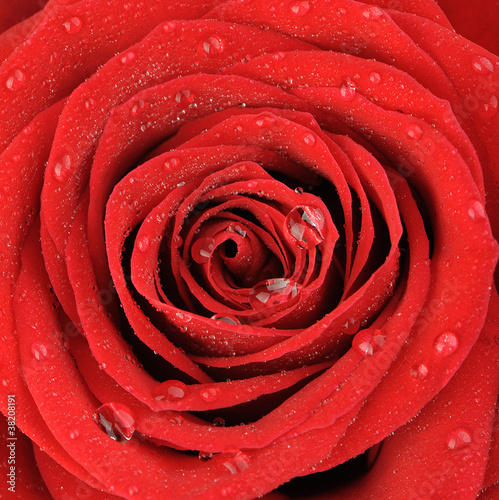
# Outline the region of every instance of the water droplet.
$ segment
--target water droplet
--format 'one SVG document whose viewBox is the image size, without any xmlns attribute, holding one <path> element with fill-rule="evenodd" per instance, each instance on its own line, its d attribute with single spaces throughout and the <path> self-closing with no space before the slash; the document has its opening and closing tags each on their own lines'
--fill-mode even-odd
<svg viewBox="0 0 499 500">
<path fill-rule="evenodd" d="M 258 127 L 262 128 L 266 128 L 270 127 L 276 123 L 276 118 L 272 115 L 269 113 L 263 113 L 258 115 L 255 119 L 255 123 Z"/>
<path fill-rule="evenodd" d="M 465 429 L 459 428 L 454 430 L 447 436 L 446 441 L 447 447 L 452 450 L 462 449 L 470 444 L 472 440 L 470 433 Z"/>
<path fill-rule="evenodd" d="M 243 237 L 243 238 L 246 237 L 247 232 L 239 225 L 235 225 L 235 226 L 230 225 L 228 228 L 228 231 L 236 233 Z"/>
<path fill-rule="evenodd" d="M 306 0 L 302 1 L 294 1 L 290 3 L 289 7 L 292 13 L 297 16 L 301 17 L 306 15 L 310 10 L 310 3 Z"/>
<path fill-rule="evenodd" d="M 365 357 L 373 355 L 374 349 L 372 341 L 373 339 L 373 335 L 371 330 L 361 330 L 353 337 L 352 342 L 352 347 L 360 354 Z"/>
<path fill-rule="evenodd" d="M 172 243 L 172 244 L 174 248 L 178 248 L 182 246 L 183 242 L 183 240 L 181 236 L 177 234 L 173 236 Z"/>
<path fill-rule="evenodd" d="M 241 324 L 237 317 L 220 313 L 217 313 L 211 317 L 211 319 L 223 322 L 228 324 L 235 325 L 239 325 Z"/>
<path fill-rule="evenodd" d="M 212 458 L 213 457 L 213 453 L 204 451 L 200 451 L 198 455 L 198 458 L 203 461 L 206 461 Z"/>
<path fill-rule="evenodd" d="M 410 369 L 410 375 L 415 378 L 419 380 L 423 380 L 427 375 L 428 373 L 428 369 L 425 364 L 420 364 L 415 366 Z"/>
<path fill-rule="evenodd" d="M 57 180 L 63 181 L 68 177 L 72 163 L 72 158 L 68 155 L 64 155 L 61 160 L 55 163 L 54 168 L 54 174 Z"/>
<path fill-rule="evenodd" d="M 74 34 L 78 33 L 81 29 L 83 24 L 81 19 L 77 17 L 72 17 L 63 23 L 63 25 L 66 31 L 70 34 Z"/>
<path fill-rule="evenodd" d="M 130 51 L 121 56 L 120 60 L 122 64 L 129 64 L 134 60 L 136 56 L 134 52 Z"/>
<path fill-rule="evenodd" d="M 229 470 L 231 474 L 236 474 L 245 470 L 249 468 L 249 464 L 250 460 L 246 454 L 239 450 L 228 450 L 220 454 L 220 458 L 224 467 Z"/>
<path fill-rule="evenodd" d="M 193 101 L 194 99 L 194 95 L 191 91 L 187 90 L 178 91 L 174 98 L 175 101 L 181 105 L 186 107 L 190 105 Z"/>
<path fill-rule="evenodd" d="M 31 349 L 31 351 L 34 357 L 38 360 L 44 360 L 48 355 L 48 351 L 46 346 L 42 343 L 38 341 L 36 341 L 32 344 Z"/>
<path fill-rule="evenodd" d="M 207 54 L 211 56 L 216 56 L 224 52 L 225 46 L 223 39 L 216 35 L 212 35 L 203 41 L 202 45 L 203 51 Z"/>
<path fill-rule="evenodd" d="M 9 90 L 16 90 L 20 88 L 24 82 L 25 78 L 24 74 L 20 69 L 16 69 L 6 81 L 6 88 Z"/>
<path fill-rule="evenodd" d="M 182 417 L 179 415 L 173 415 L 175 416 L 171 416 L 169 420 L 170 420 L 171 423 L 177 425 L 181 425 L 183 422 L 183 417 Z"/>
<path fill-rule="evenodd" d="M 260 114 L 262 115 L 258 115 L 255 119 L 255 123 L 257 127 L 264 128 L 268 128 L 275 124 L 276 120 L 272 115 L 268 114 Z"/>
<path fill-rule="evenodd" d="M 252 181 L 248 181 L 247 185 L 249 189 L 251 189 L 253 190 L 257 188 L 259 184 L 257 180 L 250 180 Z"/>
<path fill-rule="evenodd" d="M 354 100 L 356 96 L 356 86 L 353 80 L 348 76 L 345 80 L 343 80 L 340 86 L 340 94 L 341 98 L 345 101 L 350 102 Z"/>
<path fill-rule="evenodd" d="M 178 24 L 174 21 L 168 21 L 164 23 L 162 27 L 165 32 L 170 32 L 174 31 L 177 25 Z"/>
<path fill-rule="evenodd" d="M 489 119 L 493 117 L 497 113 L 499 102 L 497 96 L 493 95 L 491 95 L 488 101 L 482 103 L 480 108 L 482 113 L 485 117 Z"/>
<path fill-rule="evenodd" d="M 456 351 L 459 346 L 459 342 L 457 337 L 455 333 L 448 331 L 441 333 L 435 340 L 434 348 L 438 354 L 445 357 L 450 355 Z"/>
<path fill-rule="evenodd" d="M 215 247 L 215 240 L 212 238 L 201 238 L 196 240 L 191 247 L 191 255 L 195 262 L 199 264 L 203 264 L 208 262 L 213 251 Z"/>
<path fill-rule="evenodd" d="M 148 250 L 149 246 L 149 239 L 147 236 L 143 236 L 138 242 L 138 248 L 141 252 L 145 252 Z"/>
<path fill-rule="evenodd" d="M 415 124 L 411 124 L 406 127 L 405 132 L 406 134 L 409 138 L 419 140 L 423 134 L 423 130 L 419 125 Z"/>
<path fill-rule="evenodd" d="M 85 101 L 84 105 L 87 110 L 91 109 L 95 104 L 95 100 L 93 98 L 89 98 L 89 99 Z"/>
<path fill-rule="evenodd" d="M 288 279 L 280 278 L 275 279 L 269 279 L 261 282 L 256 285 L 250 290 L 249 297 L 250 305 L 255 309 L 259 309 L 284 303 L 296 297 L 300 290 L 301 285 Z"/>
<path fill-rule="evenodd" d="M 485 209 L 483 205 L 480 201 L 476 200 L 474 200 L 469 203 L 467 214 L 474 220 L 486 218 L 486 213 Z"/>
<path fill-rule="evenodd" d="M 475 72 L 482 75 L 490 73 L 494 71 L 494 67 L 492 62 L 488 58 L 477 55 L 474 55 L 472 59 L 472 67 Z"/>
<path fill-rule="evenodd" d="M 173 169 L 177 168 L 180 164 L 180 160 L 179 159 L 175 157 L 172 157 L 165 160 L 164 165 L 164 169 L 167 170 Z"/>
<path fill-rule="evenodd" d="M 213 421 L 213 426 L 218 427 L 224 427 L 225 425 L 225 420 L 221 417 L 216 417 Z"/>
<path fill-rule="evenodd" d="M 304 134 L 303 139 L 304 143 L 308 146 L 314 146 L 316 143 L 316 138 L 314 134 L 309 132 L 308 132 Z"/>
<path fill-rule="evenodd" d="M 59 55 L 55 50 L 49 57 L 49 64 L 53 64 L 58 60 L 59 56 Z"/>
<path fill-rule="evenodd" d="M 172 402 L 177 401 L 183 399 L 186 395 L 188 391 L 187 386 L 183 383 L 179 381 L 175 380 L 170 380 L 162 383 L 155 388 L 153 392 L 153 396 L 155 400 L 162 401 L 168 401 Z"/>
<path fill-rule="evenodd" d="M 363 16 L 367 19 L 372 20 L 376 20 L 380 18 L 383 14 L 383 12 L 379 7 L 375 6 L 371 6 L 363 11 Z"/>
<path fill-rule="evenodd" d="M 301 247 L 310 249 L 321 243 L 325 238 L 325 218 L 323 213 L 318 207 L 308 206 L 298 206 L 290 211 L 286 217 L 285 222 L 285 228 L 297 245 Z"/>
<path fill-rule="evenodd" d="M 78 430 L 71 430 L 69 435 L 72 440 L 76 439 L 79 437 L 79 433 Z"/>
<path fill-rule="evenodd" d="M 139 491 L 138 487 L 134 486 L 130 486 L 128 490 L 128 494 L 131 496 L 135 495 Z"/>
<path fill-rule="evenodd" d="M 204 401 L 209 402 L 213 402 L 217 400 L 219 398 L 220 394 L 220 389 L 216 387 L 212 386 L 210 386 L 203 388 L 200 392 L 200 396 Z"/>
<path fill-rule="evenodd" d="M 134 116 L 136 116 L 140 114 L 143 110 L 145 106 L 145 102 L 141 99 L 135 101 L 132 106 L 130 110 L 130 114 Z"/>
<path fill-rule="evenodd" d="M 369 80 L 375 85 L 379 84 L 380 83 L 382 79 L 379 73 L 375 72 L 373 72 L 369 74 Z"/>
<path fill-rule="evenodd" d="M 103 404 L 98 408 L 94 417 L 98 424 L 104 429 L 108 436 L 117 441 L 130 440 L 135 430 L 135 419 L 133 418 L 131 410 L 126 406 L 120 403 L 114 402 Z"/>
<path fill-rule="evenodd" d="M 295 191 L 295 193 L 299 194 L 303 194 L 304 190 L 304 189 L 300 187 L 296 187 L 294 191 Z"/>
</svg>

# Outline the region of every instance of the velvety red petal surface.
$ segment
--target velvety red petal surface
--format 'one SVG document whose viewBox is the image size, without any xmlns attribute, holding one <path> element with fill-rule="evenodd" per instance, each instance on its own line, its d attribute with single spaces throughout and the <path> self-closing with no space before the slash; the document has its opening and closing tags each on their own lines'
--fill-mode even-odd
<svg viewBox="0 0 499 500">
<path fill-rule="evenodd" d="M 496 0 L 479 0 L 475 1 L 467 0 L 438 0 L 439 5 L 445 13 L 450 22 L 456 31 L 461 35 L 495 53 L 499 55 L 499 38 L 497 34 L 496 26 L 499 21 L 499 2 Z"/>
<path fill-rule="evenodd" d="M 497 496 L 499 462 L 498 415 L 499 300 L 496 289 L 499 224 L 499 58 L 495 23 L 499 8 L 496 1 L 370 0 L 212 0 L 208 2 L 51 0 L 43 2 L 4 3 L 0 15 L 0 389 L 2 465 L 1 498 L 14 491 L 19 498 L 238 499 L 491 499 Z"/>
</svg>

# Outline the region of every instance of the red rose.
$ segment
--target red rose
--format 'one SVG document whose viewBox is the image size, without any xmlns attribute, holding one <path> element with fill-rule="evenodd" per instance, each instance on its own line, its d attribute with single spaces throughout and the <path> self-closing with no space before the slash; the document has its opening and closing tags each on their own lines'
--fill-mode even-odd
<svg viewBox="0 0 499 500">
<path fill-rule="evenodd" d="M 493 499 L 499 488 L 496 412 L 499 350 L 498 299 L 493 279 L 498 253 L 498 135 L 499 57 L 455 33 L 442 11 L 433 0 L 358 3 L 350 0 L 243 0 L 196 2 L 58 0 L 16 25 L 13 8 L 3 7 L 5 33 L 0 37 L 1 192 L 1 397 L 3 446 L 7 453 L 1 490 L 23 498 L 160 498 L 245 499 L 322 498 Z M 483 43 L 494 51 L 494 37 L 484 37 Z M 38 10 L 32 1 L 19 16 Z"/>
</svg>

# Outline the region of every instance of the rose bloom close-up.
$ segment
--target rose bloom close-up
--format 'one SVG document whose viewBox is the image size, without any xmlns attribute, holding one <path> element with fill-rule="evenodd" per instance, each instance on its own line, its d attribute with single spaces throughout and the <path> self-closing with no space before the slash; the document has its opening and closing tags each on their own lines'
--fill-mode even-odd
<svg viewBox="0 0 499 500">
<path fill-rule="evenodd" d="M 0 498 L 34 499 L 381 500 L 499 499 L 499 300 L 496 287 L 499 246 L 499 0 L 0 0 L 0 471 Z"/>
</svg>

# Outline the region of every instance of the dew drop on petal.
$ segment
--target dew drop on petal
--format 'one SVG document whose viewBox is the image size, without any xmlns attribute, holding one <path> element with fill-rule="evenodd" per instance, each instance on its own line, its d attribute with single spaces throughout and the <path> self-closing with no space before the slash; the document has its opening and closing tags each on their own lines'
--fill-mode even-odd
<svg viewBox="0 0 499 500">
<path fill-rule="evenodd" d="M 198 458 L 203 461 L 206 461 L 212 458 L 213 457 L 213 453 L 204 451 L 200 451 L 198 454 Z"/>
<path fill-rule="evenodd" d="M 40 361 L 46 359 L 48 355 L 48 350 L 45 344 L 42 343 L 38 341 L 36 341 L 32 344 L 31 349 L 32 355 L 38 360 Z"/>
<path fill-rule="evenodd" d="M 297 245 L 301 247 L 310 249 L 321 243 L 325 238 L 325 217 L 323 213 L 318 207 L 308 206 L 298 206 L 290 211 L 287 215 L 285 221 L 285 228 Z"/>
<path fill-rule="evenodd" d="M 136 116 L 140 114 L 143 110 L 145 106 L 145 102 L 141 99 L 135 101 L 132 106 L 130 110 L 130 114 L 133 116 Z"/>
<path fill-rule="evenodd" d="M 223 322 L 228 324 L 235 325 L 239 325 L 241 324 L 237 317 L 230 315 L 219 313 L 217 313 L 211 317 L 211 319 Z"/>
<path fill-rule="evenodd" d="M 417 140 L 421 138 L 423 134 L 423 130 L 419 125 L 415 124 L 411 124 L 406 127 L 405 132 L 408 137 L 412 139 L 416 139 Z"/>
<path fill-rule="evenodd" d="M 174 415 L 170 417 L 169 421 L 173 424 L 177 425 L 181 425 L 183 422 L 183 417 L 179 415 Z"/>
<path fill-rule="evenodd" d="M 136 56 L 134 52 L 130 51 L 121 56 L 120 60 L 122 64 L 129 64 L 134 60 Z"/>
<path fill-rule="evenodd" d="M 382 79 L 379 73 L 375 72 L 373 72 L 369 74 L 369 79 L 371 83 L 375 85 L 379 84 L 382 80 Z"/>
<path fill-rule="evenodd" d="M 270 127 L 276 123 L 276 119 L 274 116 L 269 113 L 260 113 L 255 119 L 255 123 L 258 127 L 262 128 L 266 128 Z"/>
<path fill-rule="evenodd" d="M 77 17 L 71 17 L 70 19 L 66 20 L 63 24 L 64 27 L 66 31 L 70 34 L 74 34 L 78 33 L 81 29 L 83 24 L 81 19 Z"/>
<path fill-rule="evenodd" d="M 85 101 L 84 105 L 87 110 L 91 109 L 95 104 L 95 100 L 94 99 L 90 97 L 89 99 Z"/>
<path fill-rule="evenodd" d="M 172 246 L 175 248 L 179 248 L 182 246 L 183 242 L 183 240 L 181 236 L 177 234 L 172 238 Z"/>
<path fill-rule="evenodd" d="M 427 375 L 428 374 L 428 370 L 427 366 L 423 364 L 413 366 L 410 370 L 410 375 L 414 378 L 419 380 L 423 380 Z"/>
<path fill-rule="evenodd" d="M 297 296 L 302 286 L 292 280 L 281 278 L 270 279 L 260 282 L 251 289 L 249 295 L 249 301 L 251 306 L 255 309 L 260 309 L 276 305 L 282 304 Z"/>
<path fill-rule="evenodd" d="M 68 177 L 72 163 L 72 158 L 68 155 L 64 155 L 61 160 L 55 163 L 54 168 L 54 174 L 56 179 L 60 181 L 64 180 Z"/>
<path fill-rule="evenodd" d="M 213 421 L 213 426 L 218 427 L 224 427 L 225 425 L 225 420 L 221 417 L 215 417 Z"/>
<path fill-rule="evenodd" d="M 180 164 L 180 160 L 179 159 L 175 157 L 171 157 L 171 158 L 166 159 L 164 163 L 164 168 L 165 170 L 169 170 L 178 168 Z"/>
<path fill-rule="evenodd" d="M 498 110 L 499 102 L 497 96 L 493 95 L 491 95 L 486 102 L 481 103 L 481 112 L 484 116 L 485 118 L 489 119 L 495 116 Z"/>
<path fill-rule="evenodd" d="M 452 354 L 457 350 L 459 346 L 459 342 L 455 332 L 445 331 L 437 337 L 434 344 L 434 348 L 437 353 L 441 356 L 446 357 Z"/>
<path fill-rule="evenodd" d="M 138 487 L 134 486 L 130 486 L 128 490 L 128 494 L 131 496 L 132 496 L 139 492 L 139 491 Z"/>
<path fill-rule="evenodd" d="M 79 433 L 78 430 L 74 429 L 70 431 L 69 436 L 71 440 L 77 439 L 79 437 Z"/>
<path fill-rule="evenodd" d="M 250 460 L 246 454 L 239 450 L 229 450 L 231 451 L 226 451 L 220 454 L 220 457 L 222 461 L 222 465 L 232 474 L 236 474 L 245 470 L 249 468 L 249 464 Z"/>
<path fill-rule="evenodd" d="M 362 14 L 367 19 L 372 20 L 376 20 L 380 18 L 383 14 L 383 12 L 379 7 L 375 6 L 371 6 L 364 10 Z"/>
<path fill-rule="evenodd" d="M 373 339 L 372 330 L 361 330 L 353 337 L 352 342 L 352 348 L 356 350 L 360 354 L 365 357 L 373 355 L 374 351 L 373 342 L 372 344 Z"/>
<path fill-rule="evenodd" d="M 471 219 L 473 220 L 482 219 L 486 217 L 486 213 L 485 209 L 483 205 L 480 201 L 476 200 L 473 200 L 469 203 L 467 212 Z"/>
<path fill-rule="evenodd" d="M 162 26 L 164 32 L 170 32 L 174 31 L 177 25 L 178 24 L 174 21 L 170 21 L 172 20 L 165 22 Z"/>
<path fill-rule="evenodd" d="M 155 400 L 162 401 L 168 401 L 172 402 L 182 400 L 186 395 L 188 390 L 187 386 L 183 383 L 179 381 L 175 380 L 170 380 L 162 383 L 157 386 L 153 391 L 153 396 Z"/>
<path fill-rule="evenodd" d="M 452 450 L 456 450 L 461 449 L 467 446 L 471 443 L 472 439 L 470 434 L 467 430 L 462 428 L 458 428 L 449 433 L 446 439 L 446 443 L 448 448 Z"/>
<path fill-rule="evenodd" d="M 194 94 L 189 90 L 185 89 L 181 91 L 180 91 L 175 94 L 174 99 L 176 102 L 182 106 L 186 107 L 190 105 L 193 101 L 194 99 Z"/>
<path fill-rule="evenodd" d="M 193 243 L 191 247 L 191 255 L 195 262 L 199 264 L 203 264 L 208 262 L 215 247 L 215 240 L 212 238 L 200 238 Z"/>
<path fill-rule="evenodd" d="M 121 403 L 112 402 L 104 404 L 98 408 L 94 416 L 95 419 L 99 425 L 108 435 L 108 436 L 117 441 L 130 440 L 135 430 L 135 420 L 130 409 Z"/>
<path fill-rule="evenodd" d="M 149 246 L 149 239 L 147 236 L 143 236 L 138 242 L 138 248 L 141 252 L 145 252 L 148 250 Z"/>
<path fill-rule="evenodd" d="M 310 10 L 310 5 L 309 1 L 305 0 L 302 1 L 300 0 L 296 1 L 294 1 L 289 4 L 290 9 L 293 14 L 299 17 L 305 16 Z"/>
<path fill-rule="evenodd" d="M 314 134 L 309 132 L 308 132 L 304 134 L 303 139 L 304 143 L 308 146 L 314 146 L 316 143 L 316 138 Z"/>
<path fill-rule="evenodd" d="M 225 46 L 223 39 L 216 35 L 212 35 L 204 40 L 202 44 L 203 51 L 207 54 L 211 56 L 215 56 L 223 53 Z"/>
<path fill-rule="evenodd" d="M 7 89 L 10 90 L 14 90 L 14 91 L 18 89 L 23 85 L 25 78 L 24 72 L 19 69 L 17 69 L 13 71 L 13 72 L 7 79 L 5 84 Z"/>
<path fill-rule="evenodd" d="M 478 55 L 474 55 L 472 59 L 472 69 L 477 73 L 482 75 L 494 72 L 494 67 L 492 62 L 488 58 Z"/>
<path fill-rule="evenodd" d="M 200 392 L 199 394 L 201 398 L 202 399 L 207 402 L 213 402 L 217 400 L 220 396 L 220 389 L 214 386 L 207 386 L 209 387 L 204 387 Z"/>
<path fill-rule="evenodd" d="M 231 232 L 236 233 L 243 237 L 243 238 L 246 237 L 247 232 L 239 225 L 232 226 L 232 225 L 228 227 L 228 231 Z"/>
<path fill-rule="evenodd" d="M 341 98 L 345 101 L 350 102 L 354 100 L 356 96 L 356 89 L 355 85 L 350 84 L 347 82 L 343 82 L 340 87 L 340 94 Z"/>
</svg>

